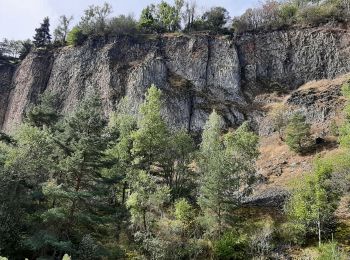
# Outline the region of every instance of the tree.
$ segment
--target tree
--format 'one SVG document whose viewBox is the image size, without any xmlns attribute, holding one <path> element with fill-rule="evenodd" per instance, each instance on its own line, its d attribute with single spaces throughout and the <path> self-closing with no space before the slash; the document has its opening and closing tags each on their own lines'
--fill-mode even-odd
<svg viewBox="0 0 350 260">
<path fill-rule="evenodd" d="M 195 186 L 194 174 L 189 167 L 190 163 L 193 158 L 192 154 L 195 150 L 194 142 L 191 136 L 184 130 L 180 130 L 170 134 L 167 145 L 164 150 L 165 155 L 164 174 L 167 184 L 171 190 L 172 200 L 174 201 L 179 198 L 187 196 L 191 196 L 191 194 Z"/>
<path fill-rule="evenodd" d="M 89 6 L 89 8 L 84 11 L 84 15 L 81 17 L 81 21 L 79 23 L 79 27 L 85 35 L 103 35 L 107 32 L 108 26 L 108 17 L 112 12 L 112 6 L 109 4 L 105 2 L 102 6 L 95 6 L 93 5 Z"/>
<path fill-rule="evenodd" d="M 44 202 L 44 197 L 41 190 L 41 183 L 46 181 L 50 175 L 56 168 L 57 163 L 55 160 L 55 144 L 50 140 L 49 133 L 28 125 L 22 125 L 15 137 L 16 142 L 16 146 L 7 146 L 6 150 L 1 150 L 1 156 L 4 160 L 0 172 L 1 183 L 0 186 L 0 191 L 2 195 L 0 201 L 0 252 L 16 258 L 17 257 L 23 256 L 23 250 L 32 248 L 30 241 L 26 239 L 37 229 L 36 220 L 41 211 L 45 209 Z M 46 240 L 43 236 L 42 240 Z"/>
<path fill-rule="evenodd" d="M 22 60 L 29 54 L 33 46 L 32 42 L 28 39 L 24 41 L 22 41 L 22 47 L 19 53 L 19 59 Z"/>
<path fill-rule="evenodd" d="M 197 5 L 195 1 L 194 0 L 192 1 L 186 1 L 184 4 L 184 10 L 182 13 L 182 18 L 185 25 L 185 30 L 191 31 L 193 24 L 195 20 L 197 9 Z"/>
<path fill-rule="evenodd" d="M 139 22 L 139 27 L 142 29 L 144 29 L 151 32 L 153 31 L 157 31 L 156 25 L 155 10 L 155 6 L 153 5 L 149 5 L 151 6 L 148 6 L 142 10 Z"/>
<path fill-rule="evenodd" d="M 286 128 L 285 133 L 286 139 L 285 137 L 286 142 L 290 148 L 292 150 L 299 153 L 304 152 L 306 148 L 310 145 L 310 135 L 311 137 L 310 128 L 310 124 L 306 123 L 306 121 L 305 116 L 298 112 L 293 115 L 290 120 Z"/>
<path fill-rule="evenodd" d="M 130 15 L 126 16 L 124 15 L 120 15 L 120 16 L 112 18 L 110 22 L 109 23 L 109 30 L 111 34 L 116 35 L 127 34 L 131 34 L 131 35 L 137 32 L 137 23 L 135 19 Z"/>
<path fill-rule="evenodd" d="M 340 196 L 334 190 L 329 184 L 329 180 L 332 178 L 333 166 L 329 161 L 316 159 L 314 170 L 309 176 L 305 176 L 300 183 L 297 183 L 287 204 L 286 209 L 289 216 L 292 222 L 303 225 L 305 230 L 317 233 L 319 242 L 319 246 L 321 246 L 322 238 L 322 233 L 326 233 L 326 225 L 330 225 L 333 221 L 333 214 L 337 207 Z"/>
<path fill-rule="evenodd" d="M 100 234 L 104 234 L 104 238 L 112 235 L 107 231 L 115 221 L 113 217 L 117 208 L 111 199 L 110 186 L 114 185 L 114 181 L 104 174 L 102 170 L 105 166 L 105 152 L 108 142 L 108 137 L 104 133 L 106 122 L 102 114 L 100 98 L 94 93 L 89 93 L 70 116 L 56 126 L 58 130 L 53 133 L 51 138 L 57 147 L 50 152 L 59 160 L 56 164 L 56 170 L 52 172 L 47 180 L 41 184 L 46 207 L 38 216 L 37 230 L 30 235 L 29 242 L 33 250 L 62 255 L 66 253 L 74 254 L 78 246 L 86 235 L 91 235 L 96 241 L 101 241 Z"/>
<path fill-rule="evenodd" d="M 209 29 L 218 32 L 222 32 L 223 28 L 227 23 L 229 19 L 229 14 L 227 10 L 225 8 L 221 7 L 212 7 L 211 9 L 203 14 L 202 18 L 208 28 Z"/>
<path fill-rule="evenodd" d="M 60 44 L 65 44 L 66 42 L 66 38 L 69 30 L 69 26 L 72 20 L 73 20 L 73 16 L 67 17 L 66 15 L 62 15 L 59 19 L 59 24 L 57 27 L 54 31 L 55 42 L 56 41 L 62 43 Z"/>
<path fill-rule="evenodd" d="M 181 4 L 178 0 L 177 2 L 177 6 L 172 6 L 167 3 L 163 1 L 157 6 L 157 18 L 159 22 L 161 27 L 165 28 L 165 30 L 169 32 L 173 32 L 179 29 L 180 27 L 180 23 L 181 19 L 180 14 Z"/>
<path fill-rule="evenodd" d="M 283 141 L 283 132 L 288 122 L 288 117 L 286 112 L 286 108 L 282 105 L 277 105 L 272 109 L 271 113 L 270 113 L 273 126 L 275 131 L 277 131 L 279 136 L 280 140 Z"/>
<path fill-rule="evenodd" d="M 240 205 L 241 199 L 249 193 L 251 181 L 255 174 L 251 171 L 250 165 L 243 163 L 249 160 L 253 162 L 257 155 L 257 137 L 253 134 L 247 131 L 246 124 L 236 131 L 236 135 L 229 133 L 225 138 L 225 143 L 221 137 L 220 116 L 213 110 L 204 128 L 200 150 L 198 165 L 202 174 L 200 186 L 198 202 L 204 214 L 204 220 L 209 230 L 214 236 L 222 234 L 224 226 L 228 223 L 230 215 L 229 212 Z M 250 149 L 245 151 L 246 147 Z"/>
<path fill-rule="evenodd" d="M 51 42 L 50 27 L 49 18 L 47 17 L 45 17 L 40 27 L 35 29 L 36 33 L 34 37 L 33 36 L 34 40 L 33 42 L 35 46 L 35 47 L 40 48 L 40 47 L 44 47 L 50 44 Z"/>
<path fill-rule="evenodd" d="M 26 116 L 29 123 L 37 127 L 50 127 L 57 123 L 58 119 L 59 119 L 59 115 L 57 111 L 58 105 L 59 100 L 56 94 L 50 92 L 46 92 L 40 96 L 39 100 L 39 104 L 29 109 Z"/>
<path fill-rule="evenodd" d="M 169 189 L 164 186 L 157 185 L 155 177 L 149 175 L 148 173 L 141 170 L 136 175 L 132 176 L 130 181 L 132 192 L 127 201 L 127 205 L 130 210 L 131 216 L 132 217 L 131 221 L 136 230 L 140 230 L 143 232 L 148 233 L 152 232 L 153 225 L 157 217 L 158 218 L 161 215 L 163 206 L 169 199 Z"/>
<path fill-rule="evenodd" d="M 164 149 L 167 145 L 168 138 L 168 129 L 161 115 L 161 91 L 157 89 L 153 84 L 148 90 L 146 95 L 145 100 L 140 109 L 140 115 L 141 117 L 138 123 L 138 130 L 133 133 L 133 147 L 132 151 L 134 158 L 134 164 L 141 169 L 143 169 L 148 172 L 152 172 L 152 166 L 161 165 L 164 159 Z"/>
<path fill-rule="evenodd" d="M 183 0 L 177 0 L 173 6 L 164 1 L 157 5 L 150 5 L 143 9 L 140 17 L 139 24 L 140 28 L 150 32 L 173 32 L 180 29 L 181 15 L 181 9 L 183 5 Z"/>
<path fill-rule="evenodd" d="M 0 41 L 0 51 L 4 57 L 10 57 L 16 59 L 18 58 L 23 59 L 24 57 L 23 53 L 25 50 L 23 49 L 29 46 L 27 45 L 31 43 L 30 42 L 29 40 L 24 41 L 16 40 L 18 41 L 13 40 L 9 40 L 5 38 L 1 43 Z"/>
</svg>

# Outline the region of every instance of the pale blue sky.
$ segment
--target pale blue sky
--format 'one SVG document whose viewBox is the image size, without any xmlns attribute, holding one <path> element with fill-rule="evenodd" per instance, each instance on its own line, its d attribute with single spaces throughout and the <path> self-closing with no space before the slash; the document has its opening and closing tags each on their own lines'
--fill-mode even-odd
<svg viewBox="0 0 350 260">
<path fill-rule="evenodd" d="M 73 23 L 77 23 L 84 10 L 87 7 L 92 4 L 97 5 L 103 4 L 106 0 L 0 0 L 0 40 L 5 37 L 11 39 L 21 39 L 32 38 L 35 29 L 40 23 L 45 16 L 49 16 L 52 24 L 51 31 L 55 26 L 59 16 L 63 14 L 69 15 L 73 15 L 74 19 Z M 218 0 L 214 1 L 206 0 L 196 0 L 197 4 L 200 8 L 200 10 L 204 10 L 209 7 L 214 6 L 222 6 L 229 10 L 232 17 L 243 13 L 245 9 L 256 6 L 261 0 Z M 159 2 L 162 0 L 107 0 L 113 7 L 114 14 L 134 14 L 137 18 L 143 7 L 149 4 Z M 167 1 L 172 3 L 172 0 Z"/>
</svg>

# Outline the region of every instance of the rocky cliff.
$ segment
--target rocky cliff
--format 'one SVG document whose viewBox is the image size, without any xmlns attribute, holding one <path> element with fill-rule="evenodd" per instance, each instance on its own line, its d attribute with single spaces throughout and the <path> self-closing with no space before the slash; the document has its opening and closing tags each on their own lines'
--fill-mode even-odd
<svg viewBox="0 0 350 260">
<path fill-rule="evenodd" d="M 136 112 L 143 99 L 146 90 L 152 83 L 162 89 L 164 100 L 163 114 L 171 127 L 176 128 L 182 127 L 192 131 L 201 130 L 212 107 L 222 114 L 227 126 L 236 125 L 248 118 L 252 108 L 252 98 L 257 92 L 286 91 L 294 89 L 307 81 L 325 78 L 331 78 L 350 71 L 348 59 L 350 55 L 350 32 L 338 29 L 315 28 L 311 29 L 280 31 L 231 37 L 200 35 L 173 35 L 134 37 L 124 37 L 90 40 L 80 47 L 67 47 L 45 52 L 39 51 L 30 53 L 16 69 L 8 65 L 0 65 L 0 127 L 8 133 L 20 123 L 29 104 L 37 101 L 38 94 L 44 91 L 57 92 L 61 105 L 60 109 L 64 112 L 72 110 L 88 90 L 94 88 L 101 94 L 106 115 L 113 110 L 120 99 L 125 96 L 129 98 L 130 111 Z"/>
</svg>

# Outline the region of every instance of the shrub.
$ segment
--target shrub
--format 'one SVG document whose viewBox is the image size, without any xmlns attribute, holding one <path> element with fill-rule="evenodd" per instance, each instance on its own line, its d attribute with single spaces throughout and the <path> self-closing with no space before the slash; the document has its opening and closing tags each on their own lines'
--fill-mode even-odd
<svg viewBox="0 0 350 260">
<path fill-rule="evenodd" d="M 282 224 L 279 228 L 278 233 L 279 238 L 290 245 L 300 245 L 304 244 L 305 241 L 306 229 L 305 225 L 298 223 L 291 222 L 287 222 Z"/>
<path fill-rule="evenodd" d="M 337 19 L 338 14 L 339 16 L 338 10 L 335 5 L 329 4 L 325 4 L 321 5 L 314 5 L 305 7 L 299 10 L 297 15 L 297 19 L 301 24 L 312 25 L 318 25 L 320 24 L 329 22 L 329 21 Z"/>
<path fill-rule="evenodd" d="M 290 120 L 286 128 L 285 132 L 286 138 L 286 142 L 290 149 L 296 152 L 301 153 L 305 151 L 310 145 L 310 140 L 311 142 L 310 135 L 311 137 L 310 128 L 310 124 L 306 123 L 306 121 L 305 116 L 298 112 L 293 115 Z"/>
<path fill-rule="evenodd" d="M 249 243 L 247 237 L 244 235 L 240 235 L 235 232 L 231 231 L 232 232 L 227 232 L 218 240 L 214 243 L 214 253 L 217 259 L 227 260 L 232 259 L 247 259 L 248 253 Z"/>
<path fill-rule="evenodd" d="M 320 260 L 332 260 L 330 259 L 343 260 L 348 259 L 347 255 L 345 253 L 340 250 L 336 242 L 330 242 L 322 245 L 319 249 L 320 254 L 319 255 L 317 259 Z"/>
<path fill-rule="evenodd" d="M 253 255 L 258 257 L 267 256 L 270 254 L 274 246 L 273 244 L 274 232 L 274 223 L 271 218 L 267 218 L 266 220 L 256 223 L 256 228 L 255 226 L 254 231 L 250 236 L 250 249 Z"/>
<path fill-rule="evenodd" d="M 80 45 L 85 41 L 86 37 L 86 36 L 78 26 L 76 26 L 68 33 L 67 37 L 67 41 L 68 45 L 72 45 L 75 46 Z"/>
<path fill-rule="evenodd" d="M 294 4 L 290 3 L 286 3 L 282 5 L 281 6 L 278 13 L 278 14 L 281 20 L 282 25 L 290 25 L 295 22 L 296 18 L 296 13 L 297 15 L 298 7 Z"/>
<path fill-rule="evenodd" d="M 112 18 L 109 24 L 109 32 L 114 35 L 127 34 L 132 34 L 137 32 L 137 23 L 133 17 L 131 16 L 120 15 L 120 16 Z"/>
</svg>

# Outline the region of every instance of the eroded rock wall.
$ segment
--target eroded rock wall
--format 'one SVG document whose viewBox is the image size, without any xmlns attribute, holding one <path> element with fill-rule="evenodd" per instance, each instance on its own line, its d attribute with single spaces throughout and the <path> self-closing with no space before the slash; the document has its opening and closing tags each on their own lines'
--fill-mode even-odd
<svg viewBox="0 0 350 260">
<path fill-rule="evenodd" d="M 0 64 L 0 129 L 2 127 L 6 111 L 7 111 L 7 107 L 9 95 L 12 87 L 12 78 L 15 71 L 15 66 L 4 62 Z"/>
<path fill-rule="evenodd" d="M 113 111 L 121 98 L 125 96 L 129 99 L 130 112 L 137 113 L 138 108 L 143 101 L 145 92 L 150 85 L 154 84 L 163 91 L 164 107 L 162 112 L 170 127 L 175 128 L 185 128 L 192 131 L 201 130 L 210 112 L 214 108 L 224 117 L 227 126 L 237 125 L 247 118 L 251 110 L 250 97 L 256 92 L 272 91 L 276 89 L 287 91 L 298 87 L 307 81 L 333 77 L 350 71 L 349 56 L 349 32 L 338 29 L 317 28 L 242 35 L 234 38 L 219 36 L 197 35 L 174 35 L 135 37 L 125 37 L 89 40 L 83 46 L 62 48 L 49 52 L 33 52 L 23 61 L 16 71 L 11 83 L 12 89 L 10 94 L 1 94 L 0 122 L 4 117 L 2 129 L 9 133 L 20 123 L 29 104 L 37 101 L 38 94 L 44 91 L 55 91 L 61 100 L 61 111 L 66 112 L 73 110 L 89 89 L 96 89 L 101 95 L 106 116 Z M 0 82 L 7 82 L 1 77 Z M 0 83 L 1 89 L 5 83 Z"/>
</svg>

